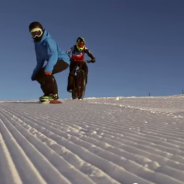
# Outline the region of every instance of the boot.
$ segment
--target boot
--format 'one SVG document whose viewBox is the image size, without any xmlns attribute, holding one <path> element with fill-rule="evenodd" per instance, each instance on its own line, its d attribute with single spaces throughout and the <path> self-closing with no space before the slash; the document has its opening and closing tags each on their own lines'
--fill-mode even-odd
<svg viewBox="0 0 184 184">
<path fill-rule="evenodd" d="M 59 99 L 59 96 L 56 94 L 48 94 L 50 95 L 45 95 L 41 97 L 40 96 L 40 100 L 55 100 Z"/>
<path fill-rule="evenodd" d="M 45 94 L 43 96 L 39 97 L 39 101 L 40 100 L 45 98 L 49 95 Z"/>
</svg>

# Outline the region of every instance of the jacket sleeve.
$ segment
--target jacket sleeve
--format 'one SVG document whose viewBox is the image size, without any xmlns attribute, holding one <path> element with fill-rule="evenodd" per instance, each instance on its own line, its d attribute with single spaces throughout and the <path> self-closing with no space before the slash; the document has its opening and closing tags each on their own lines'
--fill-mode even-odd
<svg viewBox="0 0 184 184">
<path fill-rule="evenodd" d="M 72 47 L 66 52 L 70 59 L 72 57 L 73 47 Z"/>
<path fill-rule="evenodd" d="M 96 60 L 92 53 L 90 52 L 88 48 L 85 48 L 85 52 L 94 62 Z"/>
<path fill-rule="evenodd" d="M 57 46 L 56 42 L 52 39 L 48 39 L 46 43 L 46 47 L 48 56 L 49 57 L 48 62 L 45 69 L 45 72 L 49 72 L 52 73 L 54 67 L 58 60 L 58 55 Z"/>
<path fill-rule="evenodd" d="M 42 69 L 44 62 L 44 60 L 41 60 L 37 54 L 36 56 L 37 64 L 32 74 L 32 77 L 30 78 L 34 78 L 37 73 Z"/>
</svg>

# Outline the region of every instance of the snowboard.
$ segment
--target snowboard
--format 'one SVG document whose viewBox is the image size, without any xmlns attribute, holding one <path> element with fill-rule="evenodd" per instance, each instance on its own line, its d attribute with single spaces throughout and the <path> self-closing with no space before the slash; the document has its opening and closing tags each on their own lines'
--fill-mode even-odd
<svg viewBox="0 0 184 184">
<path fill-rule="evenodd" d="M 42 100 L 44 99 L 40 100 L 40 103 L 43 104 L 59 104 L 63 103 L 59 100 Z"/>
</svg>

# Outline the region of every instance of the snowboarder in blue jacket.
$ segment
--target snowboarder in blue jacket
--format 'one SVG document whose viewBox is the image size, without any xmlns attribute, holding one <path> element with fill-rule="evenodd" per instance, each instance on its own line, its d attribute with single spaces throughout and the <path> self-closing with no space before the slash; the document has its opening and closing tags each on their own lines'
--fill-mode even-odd
<svg viewBox="0 0 184 184">
<path fill-rule="evenodd" d="M 58 99 L 58 89 L 57 85 L 56 80 L 53 74 L 59 73 L 60 72 L 68 68 L 70 61 L 69 57 L 66 53 L 66 52 L 60 49 L 57 44 L 52 38 L 46 29 L 45 30 L 39 22 L 32 22 L 29 26 L 29 31 L 34 41 L 36 56 L 37 63 L 35 68 L 32 74 L 31 78 L 34 82 L 35 80 L 39 83 L 44 94 L 40 99 L 47 99 L 51 100 L 54 99 Z M 46 66 L 44 66 L 45 61 L 48 61 L 47 62 Z"/>
</svg>

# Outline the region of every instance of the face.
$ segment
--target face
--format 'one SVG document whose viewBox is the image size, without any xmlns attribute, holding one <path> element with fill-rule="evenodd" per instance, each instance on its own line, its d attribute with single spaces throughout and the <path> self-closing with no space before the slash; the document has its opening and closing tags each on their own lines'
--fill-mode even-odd
<svg viewBox="0 0 184 184">
<path fill-rule="evenodd" d="M 31 35 L 34 40 L 40 40 L 43 34 L 43 30 L 40 28 L 35 28 L 30 31 Z"/>
<path fill-rule="evenodd" d="M 77 45 L 79 48 L 83 48 L 85 44 L 83 43 L 85 42 L 81 42 L 77 43 Z"/>
</svg>

